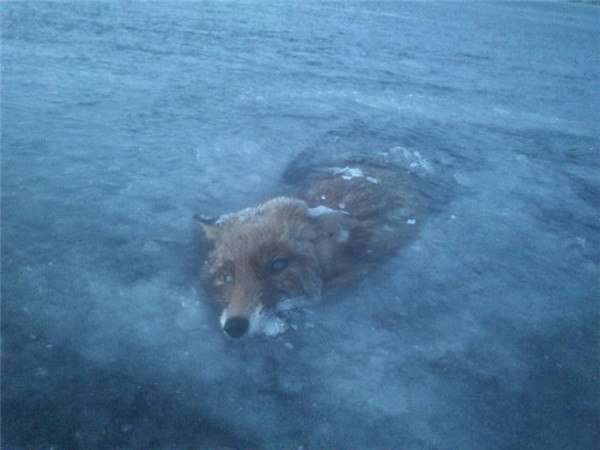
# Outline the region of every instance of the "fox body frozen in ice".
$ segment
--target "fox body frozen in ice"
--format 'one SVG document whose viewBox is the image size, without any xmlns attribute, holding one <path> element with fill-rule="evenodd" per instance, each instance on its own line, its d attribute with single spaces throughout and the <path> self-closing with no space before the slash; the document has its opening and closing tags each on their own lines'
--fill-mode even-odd
<svg viewBox="0 0 600 450">
<path fill-rule="evenodd" d="M 206 238 L 213 244 L 204 266 L 205 285 L 222 306 L 221 325 L 228 336 L 236 338 L 253 333 L 277 334 L 285 326 L 275 313 L 297 300 L 319 300 L 323 291 L 333 286 L 349 282 L 366 273 L 374 263 L 392 255 L 396 250 L 415 236 L 424 212 L 423 196 L 418 192 L 412 175 L 401 168 L 358 162 L 347 161 L 337 166 L 315 168 L 304 176 L 292 195 L 276 197 L 257 206 L 222 216 L 214 222 L 202 224 Z"/>
</svg>

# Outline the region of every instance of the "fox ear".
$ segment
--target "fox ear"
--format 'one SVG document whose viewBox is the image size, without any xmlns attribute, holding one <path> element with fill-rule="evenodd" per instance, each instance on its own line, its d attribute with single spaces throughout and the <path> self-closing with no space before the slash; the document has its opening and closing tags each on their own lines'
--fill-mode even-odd
<svg viewBox="0 0 600 450">
<path fill-rule="evenodd" d="M 194 214 L 194 219 L 201 227 L 204 233 L 205 237 L 209 240 L 213 241 L 217 239 L 221 235 L 221 230 L 218 226 L 213 224 L 217 221 L 214 217 L 204 215 Z"/>
<path fill-rule="evenodd" d="M 213 241 L 217 240 L 221 234 L 221 230 L 218 226 L 203 224 L 201 224 L 201 226 L 207 239 Z"/>
</svg>

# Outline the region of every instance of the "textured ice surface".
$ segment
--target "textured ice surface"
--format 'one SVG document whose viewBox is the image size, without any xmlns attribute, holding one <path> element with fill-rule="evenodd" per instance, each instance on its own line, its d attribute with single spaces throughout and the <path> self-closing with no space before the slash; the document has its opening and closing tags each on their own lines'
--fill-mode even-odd
<svg viewBox="0 0 600 450">
<path fill-rule="evenodd" d="M 590 449 L 598 443 L 598 320 L 599 234 L 598 51 L 600 7 L 577 3 L 281 2 L 277 3 L 3 2 L 2 7 L 2 448 L 209 448 Z M 223 338 L 218 315 L 197 283 L 200 264 L 192 214 L 220 215 L 258 204 L 277 191 L 277 180 L 296 156 L 295 165 L 322 163 L 343 168 L 347 158 L 373 158 L 402 165 L 417 175 L 434 208 L 416 241 L 357 285 L 330 294 L 322 304 L 284 312 L 290 327 L 281 335 L 234 342 Z"/>
</svg>

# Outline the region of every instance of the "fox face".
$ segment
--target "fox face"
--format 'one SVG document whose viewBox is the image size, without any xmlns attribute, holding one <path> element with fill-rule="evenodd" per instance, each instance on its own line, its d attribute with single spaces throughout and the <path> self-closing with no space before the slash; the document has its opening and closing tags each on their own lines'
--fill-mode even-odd
<svg viewBox="0 0 600 450">
<path fill-rule="evenodd" d="M 320 298 L 323 285 L 327 277 L 327 260 L 333 257 L 347 239 L 350 226 L 349 220 L 341 212 L 332 210 L 322 211 L 310 210 L 304 201 L 287 198 L 276 198 L 257 207 L 224 216 L 213 225 L 203 225 L 205 234 L 214 246 L 205 263 L 205 281 L 222 308 L 220 322 L 223 330 L 229 337 L 236 338 L 259 332 L 268 334 L 277 332 L 278 324 L 275 313 L 283 300 L 303 298 L 312 300 Z"/>
</svg>

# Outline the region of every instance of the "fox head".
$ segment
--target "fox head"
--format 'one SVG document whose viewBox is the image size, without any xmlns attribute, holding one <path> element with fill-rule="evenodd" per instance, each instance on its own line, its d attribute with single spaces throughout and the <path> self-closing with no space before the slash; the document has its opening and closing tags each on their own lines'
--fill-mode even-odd
<svg viewBox="0 0 600 450">
<path fill-rule="evenodd" d="M 310 209 L 304 201 L 281 197 L 269 201 L 259 206 L 224 216 L 212 225 L 203 224 L 205 236 L 214 244 L 205 264 L 205 281 L 222 307 L 220 323 L 224 331 L 229 337 L 236 338 L 262 331 L 282 300 L 299 298 L 318 299 L 327 273 L 327 260 L 333 257 L 338 247 L 348 240 L 350 220 L 344 213 L 323 207 Z"/>
</svg>

